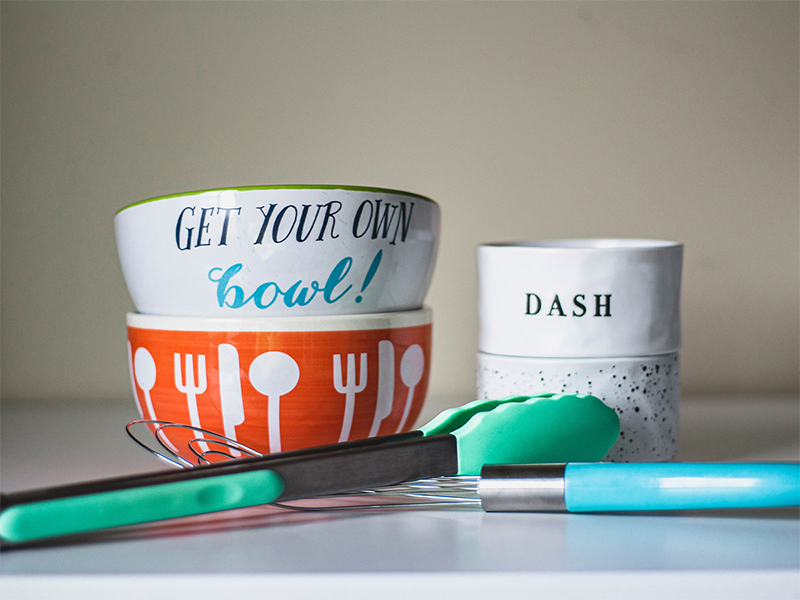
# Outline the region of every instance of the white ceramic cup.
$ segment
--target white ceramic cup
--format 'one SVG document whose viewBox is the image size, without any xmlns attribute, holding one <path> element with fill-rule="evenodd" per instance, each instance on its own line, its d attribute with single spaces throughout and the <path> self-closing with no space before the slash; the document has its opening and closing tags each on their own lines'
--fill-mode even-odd
<svg viewBox="0 0 800 600">
<path fill-rule="evenodd" d="M 677 455 L 679 394 L 679 353 L 642 357 L 592 358 L 537 358 L 500 356 L 478 352 L 477 363 L 477 390 L 479 399 L 518 395 L 548 393 L 577 393 L 594 395 L 616 411 L 620 419 L 621 436 L 606 456 L 607 460 L 641 462 L 670 460 Z"/>
<path fill-rule="evenodd" d="M 676 455 L 679 393 L 678 352 L 681 344 L 680 293 L 683 245 L 672 242 L 637 239 L 574 239 L 480 245 L 478 249 L 479 309 L 478 398 L 551 392 L 593 394 L 617 411 L 621 422 L 621 436 L 606 458 L 618 461 L 651 461 L 672 459 Z"/>
<path fill-rule="evenodd" d="M 136 308 L 142 314 L 203 317 L 269 317 L 359 314 L 415 310 L 421 308 L 431 280 L 437 251 L 440 222 L 439 208 L 434 201 L 411 193 L 375 188 L 313 185 L 253 187 L 192 192 L 148 200 L 123 208 L 115 217 L 117 242 L 123 273 Z"/>
<path fill-rule="evenodd" d="M 490 354 L 536 357 L 589 357 L 649 356 L 676 352 L 681 346 L 680 312 L 680 292 L 683 246 L 673 242 L 637 239 L 575 239 L 489 244 L 477 248 L 479 308 L 479 350 Z"/>
</svg>

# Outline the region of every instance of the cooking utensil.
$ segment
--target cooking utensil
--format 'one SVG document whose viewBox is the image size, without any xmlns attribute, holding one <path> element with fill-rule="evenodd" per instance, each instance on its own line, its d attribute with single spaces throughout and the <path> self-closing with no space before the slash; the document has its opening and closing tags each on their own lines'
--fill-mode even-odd
<svg viewBox="0 0 800 600">
<path fill-rule="evenodd" d="M 191 426 L 201 428 L 198 410 L 196 395 L 205 392 L 207 385 L 205 355 L 198 355 L 198 373 L 197 382 L 195 382 L 194 369 L 194 358 L 192 354 L 185 354 L 185 370 L 186 378 L 184 382 L 181 370 L 181 355 L 178 353 L 174 353 L 174 372 L 175 386 L 181 393 L 186 394 Z M 204 441 L 199 444 L 203 450 L 207 452 L 208 448 Z"/>
<path fill-rule="evenodd" d="M 416 431 L 255 458 L 237 459 L 189 469 L 110 479 L 0 496 L 0 537 L 10 542 L 19 542 L 92 530 L 374 487 L 434 476 L 479 473 L 484 464 L 600 460 L 619 435 L 619 421 L 615 412 L 593 396 L 559 396 L 548 394 L 537 397 L 517 397 L 473 402 L 460 409 L 449 409 Z"/>
<path fill-rule="evenodd" d="M 235 441 L 237 440 L 235 428 L 243 423 L 245 418 L 241 386 L 241 379 L 238 351 L 235 346 L 226 343 L 218 345 L 219 391 L 224 433 L 226 437 Z M 231 447 L 230 452 L 233 457 L 241 456 L 240 450 Z"/>
<path fill-rule="evenodd" d="M 415 344 L 407 348 L 401 360 L 400 372 L 402 381 L 408 388 L 408 393 L 402 417 L 397 429 L 398 434 L 404 428 L 409 414 L 412 403 L 415 388 L 420 381 L 424 371 L 424 353 L 419 345 Z"/>
<path fill-rule="evenodd" d="M 348 441 L 353 418 L 356 394 L 364 390 L 367 383 L 367 353 L 360 353 L 360 367 L 357 384 L 356 379 L 355 354 L 347 354 L 347 381 L 343 383 L 342 370 L 342 361 L 340 353 L 333 355 L 333 380 L 336 391 L 345 395 L 345 409 L 342 428 L 338 442 Z"/>
<path fill-rule="evenodd" d="M 320 503 L 320 498 L 315 499 L 314 505 L 273 503 L 292 510 L 316 511 L 430 507 L 440 508 L 478 506 L 489 512 L 519 512 L 556 510 L 578 512 L 757 508 L 800 505 L 800 463 L 570 463 L 563 464 L 485 465 L 481 470 L 481 476 L 447 476 L 411 481 L 389 486 L 325 496 L 326 500 L 347 497 L 348 503 Z M 134 434 L 131 427 L 127 428 L 131 438 L 150 451 L 168 459 L 143 441 L 144 436 Z M 369 498 L 369 503 L 352 503 L 358 497 Z M 166 423 L 164 427 L 187 427 Z M 197 432 L 204 435 L 214 435 L 209 432 Z"/>
<path fill-rule="evenodd" d="M 368 504 L 297 505 L 280 503 L 282 507 L 304 511 L 355 510 L 396 508 L 481 506 L 486 512 L 602 512 L 764 508 L 800 506 L 800 463 L 565 463 L 560 464 L 484 465 L 480 477 L 470 476 L 434 478 L 328 497 L 371 498 Z"/>
<path fill-rule="evenodd" d="M 280 397 L 289 393 L 296 387 L 299 381 L 300 373 L 298 364 L 292 357 L 285 353 L 276 351 L 270 351 L 257 356 L 251 364 L 249 371 L 249 379 L 255 390 L 268 397 L 268 425 L 270 452 L 276 453 L 281 451 L 280 422 Z"/>
<path fill-rule="evenodd" d="M 379 362 L 378 369 L 378 387 L 375 414 L 372 426 L 368 437 L 375 437 L 378 433 L 382 420 L 389 416 L 392 410 L 395 382 L 394 376 L 395 372 L 394 344 L 389 340 L 380 340 L 378 348 L 379 354 L 378 358 Z"/>
<path fill-rule="evenodd" d="M 156 419 L 155 413 L 153 407 L 150 392 L 154 386 L 156 381 L 156 367 L 153 357 L 147 349 L 141 347 L 136 350 L 134 357 L 134 369 L 136 382 L 143 391 L 145 398 L 147 410 L 150 419 Z"/>
<path fill-rule="evenodd" d="M 642 511 L 800 506 L 800 463 L 572 463 L 543 465 L 485 465 L 477 486 L 483 509 L 490 512 L 566 511 L 575 512 Z"/>
</svg>

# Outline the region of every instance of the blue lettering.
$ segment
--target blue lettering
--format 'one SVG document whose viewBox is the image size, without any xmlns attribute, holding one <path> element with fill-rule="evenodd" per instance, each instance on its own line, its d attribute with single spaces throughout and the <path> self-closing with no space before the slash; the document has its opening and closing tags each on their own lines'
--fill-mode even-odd
<svg viewBox="0 0 800 600">
<path fill-rule="evenodd" d="M 284 292 L 284 302 L 287 307 L 292 307 L 296 305 L 305 306 L 311 301 L 319 290 L 314 284 L 318 284 L 316 281 L 312 281 L 311 287 L 314 290 L 309 298 L 308 295 L 309 288 L 305 287 L 299 290 L 302 281 L 298 281 Z"/>
<path fill-rule="evenodd" d="M 212 274 L 216 271 L 222 272 L 222 268 L 214 268 L 209 271 L 208 278 L 212 281 L 217 283 L 217 297 L 220 308 L 226 305 L 232 308 L 239 308 L 245 304 L 244 293 L 240 286 L 232 285 L 229 289 L 228 284 L 230 279 L 242 269 L 242 264 L 238 263 L 228 268 L 220 277 L 215 279 Z M 233 302 L 227 302 L 227 296 L 232 291 L 234 295 Z"/>
<path fill-rule="evenodd" d="M 254 303 L 258 308 L 263 309 L 267 308 L 272 305 L 281 294 L 281 290 L 275 282 L 267 282 L 260 285 L 252 295 L 248 299 L 245 304 L 252 299 Z M 270 287 L 274 289 L 273 295 L 269 302 L 264 303 L 264 294 Z"/>
<path fill-rule="evenodd" d="M 234 264 L 224 271 L 218 267 L 212 268 L 208 273 L 209 280 L 217 284 L 216 294 L 219 306 L 237 309 L 251 302 L 260 309 L 267 309 L 281 297 L 286 307 L 307 306 L 321 292 L 325 303 L 332 304 L 342 299 L 351 290 L 352 284 L 340 289 L 352 268 L 353 262 L 352 257 L 345 257 L 334 266 L 323 285 L 318 281 L 314 280 L 305 286 L 303 280 L 298 280 L 283 291 L 277 282 L 271 281 L 265 282 L 258 286 L 250 296 L 246 297 L 244 290 L 238 285 L 231 283 L 232 278 L 244 268 L 241 263 Z"/>
<path fill-rule="evenodd" d="M 326 282 L 323 293 L 323 297 L 325 301 L 331 304 L 337 301 L 351 289 L 352 285 L 349 286 L 336 297 L 332 298 L 334 292 L 337 285 L 342 282 L 349 272 L 353 262 L 352 257 L 345 257 L 336 265 L 330 274 Z"/>
</svg>

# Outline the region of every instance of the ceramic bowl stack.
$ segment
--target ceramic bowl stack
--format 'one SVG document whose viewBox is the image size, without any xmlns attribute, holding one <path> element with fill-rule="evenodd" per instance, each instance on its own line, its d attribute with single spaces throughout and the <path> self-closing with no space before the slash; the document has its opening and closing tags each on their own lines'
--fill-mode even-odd
<svg viewBox="0 0 800 600">
<path fill-rule="evenodd" d="M 431 343 L 431 311 L 422 305 L 433 274 L 439 235 L 439 207 L 431 200 L 414 194 L 386 189 L 340 186 L 265 186 L 190 192 L 143 201 L 120 210 L 115 219 L 118 248 L 125 279 L 138 312 L 128 315 L 128 345 L 132 383 L 142 418 L 191 425 L 192 429 L 170 429 L 163 441 L 189 460 L 195 459 L 187 445 L 199 428 L 219 433 L 261 453 L 277 452 L 410 430 L 422 407 L 428 386 Z M 199 451 L 238 455 L 236 449 L 214 447 L 210 441 L 199 442 Z"/>
<path fill-rule="evenodd" d="M 615 461 L 656 461 L 674 458 L 677 452 L 679 387 L 680 305 L 682 245 L 671 242 L 636 239 L 579 239 L 489 244 L 478 247 L 479 303 L 480 332 L 477 365 L 478 398 L 549 392 L 595 395 L 617 411 L 622 429 L 619 439 L 607 456 Z"/>
</svg>

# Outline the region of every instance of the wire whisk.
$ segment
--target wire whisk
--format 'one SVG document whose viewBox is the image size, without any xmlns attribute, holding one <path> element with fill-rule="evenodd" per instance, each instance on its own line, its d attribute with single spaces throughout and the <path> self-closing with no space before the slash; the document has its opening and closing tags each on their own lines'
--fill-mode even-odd
<svg viewBox="0 0 800 600">
<path fill-rule="evenodd" d="M 357 510 L 437 507 L 460 508 L 480 508 L 477 486 L 479 478 L 474 476 L 451 476 L 412 481 L 384 487 L 316 497 L 291 503 L 273 502 L 273 506 L 294 510 L 306 511 Z M 265 455 L 249 447 L 215 432 L 194 426 L 159 420 L 142 419 L 127 423 L 126 434 L 137 444 L 163 461 L 177 468 L 188 468 L 233 459 L 232 449 L 244 456 L 260 457 Z M 188 459 L 178 453 L 174 448 L 174 440 L 167 439 L 167 433 L 172 430 L 189 431 L 193 436 L 186 443 Z"/>
</svg>

